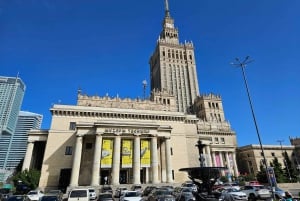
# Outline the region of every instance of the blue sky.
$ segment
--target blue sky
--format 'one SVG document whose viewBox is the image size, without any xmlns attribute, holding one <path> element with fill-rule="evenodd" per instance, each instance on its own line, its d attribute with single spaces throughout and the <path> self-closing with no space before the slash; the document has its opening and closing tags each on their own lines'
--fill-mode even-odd
<svg viewBox="0 0 300 201">
<path fill-rule="evenodd" d="M 164 0 L 145 1 L 129 0 L 125 1 L 75 0 L 0 0 L 0 76 L 14 76 L 19 75 L 27 87 L 22 106 L 22 110 L 43 114 L 44 118 L 42 128 L 46 129 L 50 127 L 51 115 L 49 110 L 53 103 L 76 104 L 77 89 L 81 88 L 85 94 L 103 96 L 107 93 L 111 96 L 129 97 L 134 98 L 143 96 L 142 82 L 145 78 L 149 82 L 149 58 L 154 50 L 156 41 L 161 30 L 161 25 L 164 15 Z M 277 0 L 189 0 L 181 1 L 169 0 L 170 12 L 179 31 L 180 39 L 194 42 L 200 93 L 214 93 L 222 96 L 226 119 L 231 123 L 232 128 L 237 134 L 238 145 L 259 144 L 242 76 L 241 70 L 229 64 L 237 57 L 242 59 L 249 55 L 254 61 L 245 68 L 259 131 L 263 144 L 279 144 L 276 140 L 284 140 L 283 144 L 289 144 L 289 137 L 299 137 L 300 119 L 300 92 L 300 69 L 300 1 L 296 0 L 283 1 Z"/>
</svg>

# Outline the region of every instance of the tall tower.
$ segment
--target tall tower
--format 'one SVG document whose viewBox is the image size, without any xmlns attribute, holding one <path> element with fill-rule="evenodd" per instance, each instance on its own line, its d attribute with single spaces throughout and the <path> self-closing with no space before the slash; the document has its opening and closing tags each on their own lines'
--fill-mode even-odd
<svg viewBox="0 0 300 201">
<path fill-rule="evenodd" d="M 17 122 L 18 116 L 21 106 L 23 99 L 23 98 L 25 91 L 25 85 L 21 79 L 17 77 L 16 78 L 12 77 L 4 77 L 0 76 L 0 140 L 2 135 L 13 135 Z"/>
<path fill-rule="evenodd" d="M 188 42 L 180 43 L 179 40 L 178 29 L 174 25 L 174 19 L 170 16 L 168 0 L 165 0 L 165 16 L 162 25 L 162 30 L 158 39 L 155 50 L 151 57 L 149 62 L 150 64 L 151 91 L 156 89 L 161 91 L 166 90 L 171 94 L 172 94 L 176 97 L 177 111 L 187 113 L 190 111 L 190 107 L 193 103 L 195 99 L 199 94 L 199 90 L 194 51 L 193 42 Z"/>
</svg>

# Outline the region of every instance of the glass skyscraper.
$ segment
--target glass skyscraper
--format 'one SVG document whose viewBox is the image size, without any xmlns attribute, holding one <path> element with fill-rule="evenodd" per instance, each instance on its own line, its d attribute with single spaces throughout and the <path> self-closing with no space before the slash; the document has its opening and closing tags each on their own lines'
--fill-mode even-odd
<svg viewBox="0 0 300 201">
<path fill-rule="evenodd" d="M 0 140 L 2 135 L 11 135 L 14 133 L 17 122 L 18 116 L 20 110 L 24 95 L 26 86 L 25 85 L 21 79 L 17 77 L 6 77 L 0 76 Z M 0 154 L 1 152 L 1 147 L 0 149 Z"/>
<path fill-rule="evenodd" d="M 2 135 L 0 142 L 1 151 L 0 160 L 0 180 L 4 181 L 7 176 L 4 175 L 10 175 L 13 171 L 20 163 L 23 159 L 26 153 L 28 136 L 28 131 L 32 129 L 40 129 L 42 121 L 43 116 L 39 114 L 24 111 L 20 111 L 18 118 L 17 124 L 13 135 Z M 2 170 L 2 175 L 1 173 Z"/>
</svg>

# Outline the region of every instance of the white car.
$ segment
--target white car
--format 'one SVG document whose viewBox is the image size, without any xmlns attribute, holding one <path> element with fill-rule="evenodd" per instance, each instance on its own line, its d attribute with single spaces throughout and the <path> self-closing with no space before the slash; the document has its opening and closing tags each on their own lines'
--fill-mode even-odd
<svg viewBox="0 0 300 201">
<path fill-rule="evenodd" d="M 28 192 L 27 195 L 28 200 L 33 201 L 38 201 L 43 195 L 44 197 L 44 193 L 42 191 L 38 190 L 32 190 Z"/>
<path fill-rule="evenodd" d="M 94 188 L 88 188 L 89 194 L 91 200 L 96 200 L 97 198 L 96 192 Z"/>
<path fill-rule="evenodd" d="M 137 191 L 125 191 L 123 195 L 120 197 L 120 201 L 141 201 L 142 199 L 141 193 Z"/>
<path fill-rule="evenodd" d="M 232 201 L 241 201 L 245 200 L 244 201 L 248 200 L 248 197 L 246 193 L 236 189 L 237 188 L 224 188 L 221 192 L 220 200 L 221 198 L 221 200 Z"/>
</svg>

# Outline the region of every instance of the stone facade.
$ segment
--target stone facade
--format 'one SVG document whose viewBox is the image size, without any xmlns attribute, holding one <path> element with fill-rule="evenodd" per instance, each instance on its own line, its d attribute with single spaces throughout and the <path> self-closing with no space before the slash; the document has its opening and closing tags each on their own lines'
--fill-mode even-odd
<svg viewBox="0 0 300 201">
<path fill-rule="evenodd" d="M 166 0 L 166 13 L 163 23 L 163 28 L 155 50 L 150 59 L 151 95 L 149 99 L 135 99 L 106 96 L 102 97 L 85 95 L 79 90 L 76 105 L 53 105 L 51 109 L 52 119 L 49 131 L 30 131 L 27 152 L 22 169 L 31 169 L 33 165 L 35 146 L 40 140 L 46 143 L 39 185 L 41 189 L 74 187 L 79 186 L 98 186 L 106 183 L 116 186 L 123 184 L 137 184 L 180 183 L 189 179 L 187 173 L 179 171 L 179 169 L 189 167 L 199 167 L 199 151 L 196 145 L 198 141 L 206 145 L 203 152 L 205 166 L 224 166 L 228 169 L 221 174 L 239 176 L 236 161 L 236 135 L 225 118 L 221 97 L 213 94 L 199 96 L 198 81 L 194 53 L 194 48 L 192 42 L 179 43 L 178 30 L 174 26 L 174 22 L 169 13 L 168 4 Z"/>
<path fill-rule="evenodd" d="M 237 156 L 238 166 L 241 174 L 246 174 L 244 173 L 256 175 L 259 170 L 260 172 L 260 165 L 261 165 L 263 161 L 263 157 L 262 152 L 260 145 L 255 145 L 251 145 L 243 146 L 238 148 L 237 151 Z M 284 168 L 285 166 L 283 154 L 286 151 L 289 157 L 293 164 L 294 165 L 296 165 L 293 159 L 294 152 L 294 148 L 296 148 L 292 145 L 286 145 L 282 146 L 278 145 L 262 145 L 264 152 L 268 167 L 269 165 L 270 167 L 270 162 L 272 162 L 275 157 L 277 157 L 279 162 L 279 164 L 280 162 Z"/>
</svg>

